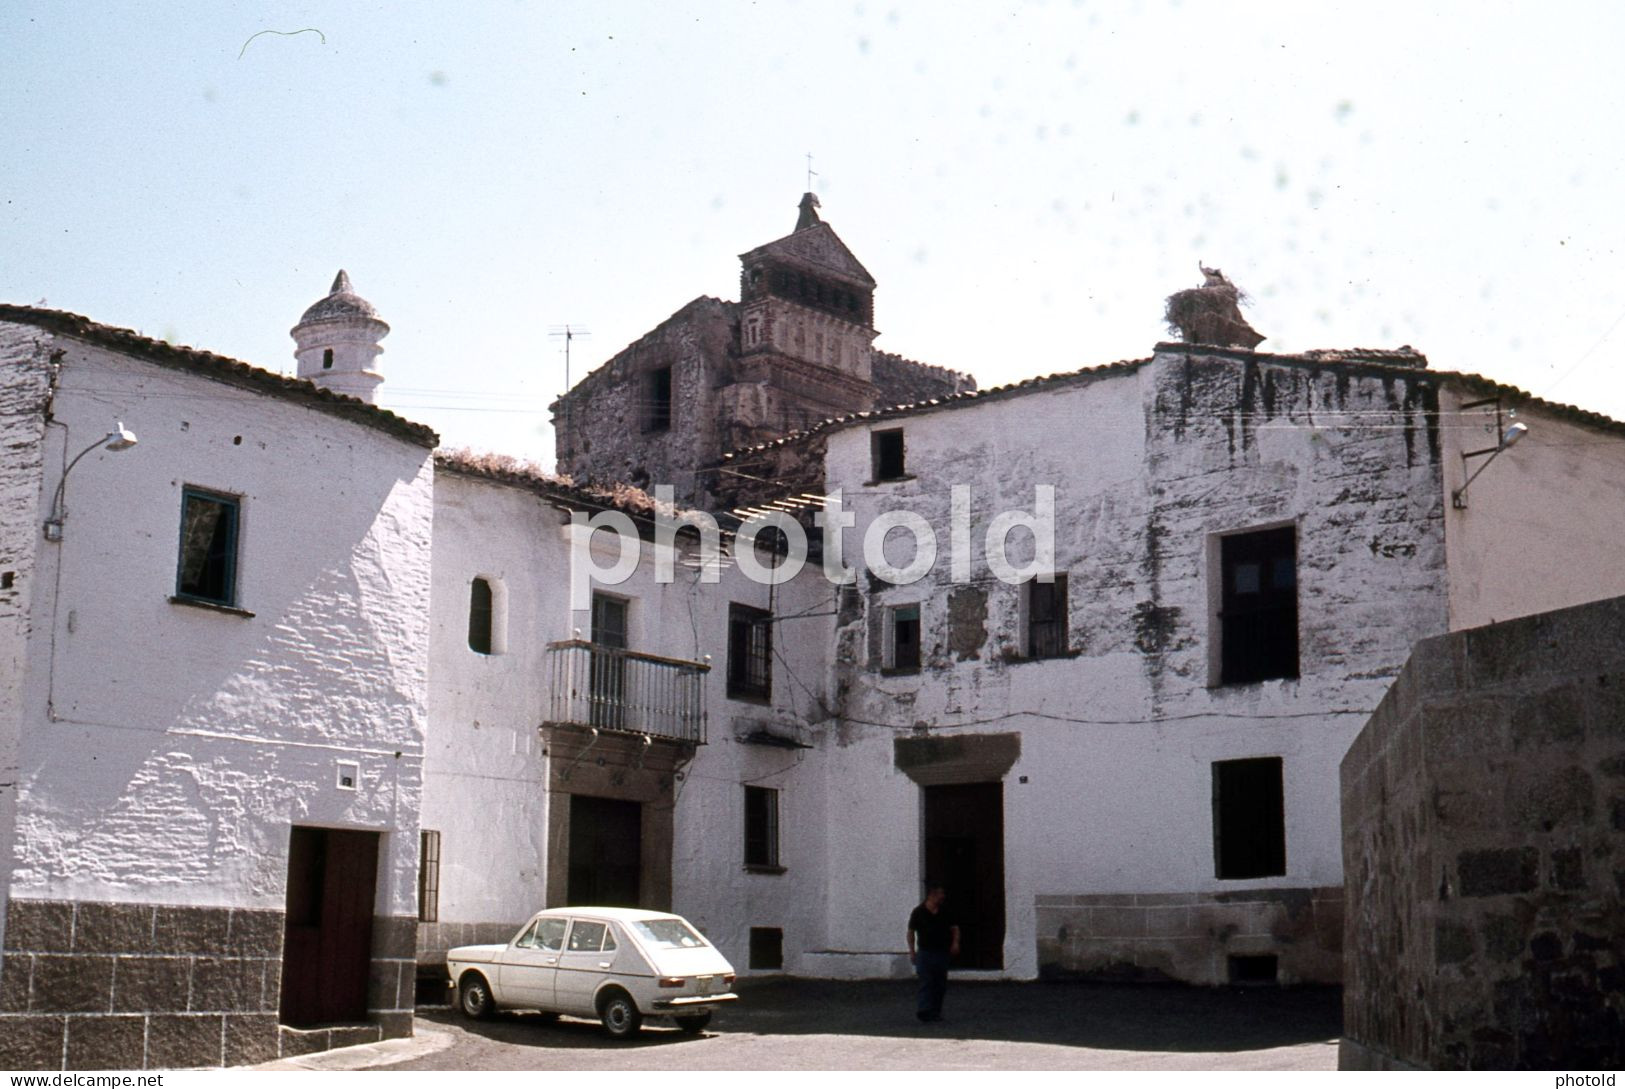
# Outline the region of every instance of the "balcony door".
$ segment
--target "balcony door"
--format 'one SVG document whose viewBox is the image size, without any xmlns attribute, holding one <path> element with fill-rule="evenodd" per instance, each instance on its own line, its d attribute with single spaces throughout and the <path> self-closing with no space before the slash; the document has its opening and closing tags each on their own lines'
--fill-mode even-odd
<svg viewBox="0 0 1625 1089">
<path fill-rule="evenodd" d="M 614 729 L 625 729 L 626 691 L 626 663 L 624 657 L 614 652 L 628 649 L 628 605 L 627 600 L 596 592 L 593 597 L 591 639 L 594 646 L 591 663 L 591 721 L 593 726 Z"/>
</svg>

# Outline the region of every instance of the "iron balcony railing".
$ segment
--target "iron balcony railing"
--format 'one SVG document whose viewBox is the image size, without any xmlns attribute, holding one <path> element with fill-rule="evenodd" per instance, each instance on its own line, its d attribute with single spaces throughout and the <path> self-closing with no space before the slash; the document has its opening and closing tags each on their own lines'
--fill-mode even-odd
<svg viewBox="0 0 1625 1089">
<path fill-rule="evenodd" d="M 674 659 L 599 645 L 578 638 L 549 644 L 547 653 L 550 687 L 548 722 L 643 734 L 698 743 L 706 741 L 704 680 L 711 667 L 708 663 Z"/>
</svg>

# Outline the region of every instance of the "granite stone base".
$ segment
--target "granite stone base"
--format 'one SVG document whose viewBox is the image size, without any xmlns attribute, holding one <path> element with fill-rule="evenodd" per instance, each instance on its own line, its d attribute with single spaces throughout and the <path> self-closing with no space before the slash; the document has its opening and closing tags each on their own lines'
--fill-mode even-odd
<svg viewBox="0 0 1625 1089">
<path fill-rule="evenodd" d="M 216 1067 L 257 1063 L 281 1057 L 287 1035 L 278 1023 L 284 924 L 283 912 L 242 908 L 14 899 L 8 903 L 0 970 L 0 1068 L 93 1070 Z M 415 971 L 415 919 L 375 918 L 368 1024 L 351 1030 L 325 1028 L 312 1035 L 330 1047 L 371 1039 L 411 1035 Z M 321 1050 L 301 1040 L 303 1050 Z"/>
<path fill-rule="evenodd" d="M 1038 896 L 1036 906 L 1040 978 L 1151 982 L 1174 981 L 1204 985 L 1232 983 L 1232 958 L 1275 957 L 1275 982 L 1283 985 L 1341 982 L 1343 899 L 1339 886 L 1207 893 L 1136 893 Z"/>
</svg>

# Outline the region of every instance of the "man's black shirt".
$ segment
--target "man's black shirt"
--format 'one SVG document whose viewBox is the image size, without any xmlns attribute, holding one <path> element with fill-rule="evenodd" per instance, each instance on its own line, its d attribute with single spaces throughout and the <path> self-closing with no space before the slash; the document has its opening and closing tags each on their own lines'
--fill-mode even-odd
<svg viewBox="0 0 1625 1089">
<path fill-rule="evenodd" d="M 934 914 L 922 904 L 914 909 L 909 918 L 908 929 L 917 935 L 917 948 L 924 951 L 949 952 L 952 944 L 951 929 L 958 924 L 944 905 Z"/>
</svg>

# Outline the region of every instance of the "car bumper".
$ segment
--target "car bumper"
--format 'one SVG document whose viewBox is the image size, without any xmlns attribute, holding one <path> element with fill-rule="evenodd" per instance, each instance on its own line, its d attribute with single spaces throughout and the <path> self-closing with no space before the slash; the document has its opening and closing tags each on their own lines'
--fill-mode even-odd
<svg viewBox="0 0 1625 1089">
<path fill-rule="evenodd" d="M 682 1011 L 695 1008 L 727 1004 L 738 1000 L 738 995 L 730 992 L 721 994 L 685 996 L 653 1001 L 650 1008 L 657 1012 Z"/>
</svg>

